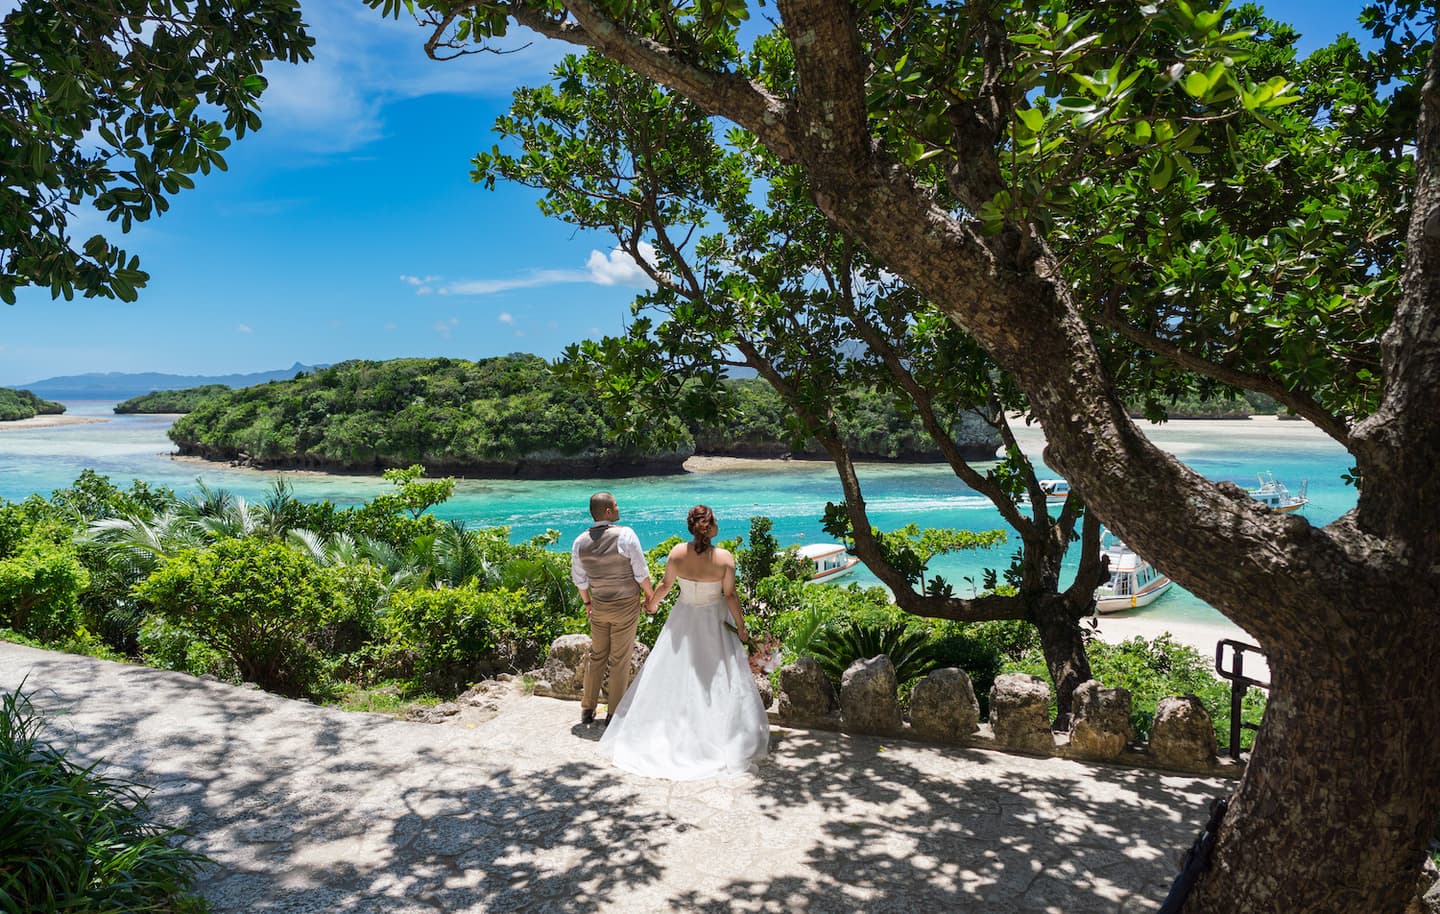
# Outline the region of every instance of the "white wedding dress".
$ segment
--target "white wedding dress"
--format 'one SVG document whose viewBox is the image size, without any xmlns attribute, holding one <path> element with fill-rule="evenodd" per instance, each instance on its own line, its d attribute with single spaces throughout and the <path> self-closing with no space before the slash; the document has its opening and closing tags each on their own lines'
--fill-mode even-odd
<svg viewBox="0 0 1440 914">
<path fill-rule="evenodd" d="M 767 754 L 770 724 L 750 669 L 744 645 L 725 623 L 731 617 L 719 582 L 698 582 L 678 578 L 679 596 L 643 667 L 610 718 L 599 747 L 618 767 L 645 776 L 675 780 L 693 780 L 744 774 Z"/>
</svg>

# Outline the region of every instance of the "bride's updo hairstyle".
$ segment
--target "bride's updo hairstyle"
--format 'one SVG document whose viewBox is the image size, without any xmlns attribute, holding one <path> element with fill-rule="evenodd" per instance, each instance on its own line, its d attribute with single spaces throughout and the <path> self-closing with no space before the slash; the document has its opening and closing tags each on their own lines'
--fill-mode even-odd
<svg viewBox="0 0 1440 914">
<path fill-rule="evenodd" d="M 715 517 L 711 509 L 704 505 L 697 505 L 689 511 L 687 519 L 687 527 L 694 537 L 692 541 L 692 547 L 697 555 L 704 553 L 712 547 L 710 530 L 715 521 Z"/>
</svg>

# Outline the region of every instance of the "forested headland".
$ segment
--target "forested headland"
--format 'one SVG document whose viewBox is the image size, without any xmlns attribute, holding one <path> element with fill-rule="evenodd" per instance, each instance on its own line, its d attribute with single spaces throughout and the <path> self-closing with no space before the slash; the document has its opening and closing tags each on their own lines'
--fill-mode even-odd
<svg viewBox="0 0 1440 914">
<path fill-rule="evenodd" d="M 31 418 L 37 415 L 63 414 L 66 408 L 63 404 L 41 398 L 30 391 L 5 388 L 0 388 L 0 421 L 10 421 Z"/>
<path fill-rule="evenodd" d="M 168 390 L 158 390 L 142 395 L 130 398 L 116 405 L 113 410 L 117 414 L 151 414 L 188 413 L 193 411 L 201 402 L 210 397 L 230 391 L 230 386 L 222 384 L 210 384 L 191 388 Z"/>
<path fill-rule="evenodd" d="M 168 433 L 182 454 L 269 468 L 303 468 L 366 473 L 420 462 L 438 473 L 477 476 L 620 475 L 679 471 L 685 459 L 694 454 L 759 457 L 820 456 L 821 448 L 798 433 L 779 399 L 763 380 L 740 379 L 727 382 L 728 407 L 721 418 L 704 422 L 675 416 L 683 427 L 648 441 L 618 441 L 588 393 L 563 381 L 544 358 L 517 354 L 476 361 L 430 358 L 343 362 L 294 379 L 234 390 L 176 391 L 167 405 L 191 405 Z M 860 394 L 843 423 L 856 454 L 869 459 L 931 459 L 939 454 L 915 417 L 881 396 Z M 965 438 L 979 460 L 993 456 L 1000 440 L 979 419 L 965 425 Z"/>
</svg>

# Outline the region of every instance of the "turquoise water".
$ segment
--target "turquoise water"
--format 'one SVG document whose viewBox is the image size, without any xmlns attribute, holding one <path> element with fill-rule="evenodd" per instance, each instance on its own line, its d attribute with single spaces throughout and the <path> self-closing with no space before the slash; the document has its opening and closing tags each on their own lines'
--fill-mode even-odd
<svg viewBox="0 0 1440 914">
<path fill-rule="evenodd" d="M 459 480 L 454 498 L 435 513 L 482 526 L 507 525 L 518 540 L 552 529 L 561 530 L 564 544 L 587 523 L 587 498 L 599 486 L 612 490 L 620 502 L 623 521 L 634 527 L 647 547 L 671 535 L 684 535 L 684 513 L 696 502 L 711 505 L 721 523 L 721 538 L 746 534 L 751 515 L 768 514 L 781 545 L 829 540 L 819 526 L 825 502 L 842 498 L 832 466 L 826 462 L 768 463 L 678 475 L 606 481 Z M 251 499 L 261 496 L 276 474 L 171 459 L 172 446 L 165 434 L 172 417 L 111 415 L 109 402 L 68 402 L 69 415 L 109 418 L 106 422 L 32 429 L 0 428 L 0 497 L 15 500 L 68 485 L 86 466 L 110 476 L 118 485 L 137 478 L 185 492 L 193 489 L 197 478 Z M 1354 506 L 1356 493 L 1341 477 L 1353 463 L 1344 449 L 1305 423 L 1258 419 L 1220 423 L 1174 422 L 1149 430 L 1151 438 L 1207 477 L 1255 487 L 1257 473 L 1268 470 L 1293 490 L 1307 479 L 1311 501 L 1302 514 L 1312 523 L 1326 524 Z M 862 482 L 874 524 L 886 529 L 914 522 L 921 526 L 985 530 L 1004 526 L 990 503 L 961 485 L 946 468 L 929 465 L 870 464 L 862 467 Z M 357 504 L 390 487 L 378 478 L 285 473 L 300 498 Z M 931 567 L 965 593 L 967 576 L 980 582 L 985 567 L 1005 568 L 1015 547 L 1006 545 L 980 552 L 940 558 Z M 1148 617 L 1179 622 L 1220 623 L 1221 615 L 1177 586 L 1144 612 Z M 1022 445 L 1038 454 L 1039 434 L 1034 428 L 1018 430 Z M 865 584 L 876 580 L 862 569 L 845 580 Z"/>
</svg>

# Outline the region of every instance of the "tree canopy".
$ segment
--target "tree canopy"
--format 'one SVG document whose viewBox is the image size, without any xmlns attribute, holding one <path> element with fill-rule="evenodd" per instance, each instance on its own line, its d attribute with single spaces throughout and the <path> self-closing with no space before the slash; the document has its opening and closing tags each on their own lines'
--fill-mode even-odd
<svg viewBox="0 0 1440 914">
<path fill-rule="evenodd" d="M 170 197 L 193 186 L 193 175 L 227 167 L 222 154 L 231 142 L 260 127 L 260 98 L 267 85 L 262 69 L 272 61 L 295 63 L 310 60 L 313 41 L 301 21 L 298 0 L 59 0 L 24 0 L 0 21 L 0 194 L 0 300 L 14 305 L 18 288 L 31 285 L 48 287 L 53 297 L 100 296 L 132 301 L 148 280 L 137 259 L 99 232 L 81 240 L 70 234 L 75 217 L 91 207 L 123 231 L 168 209 Z"/>
</svg>

